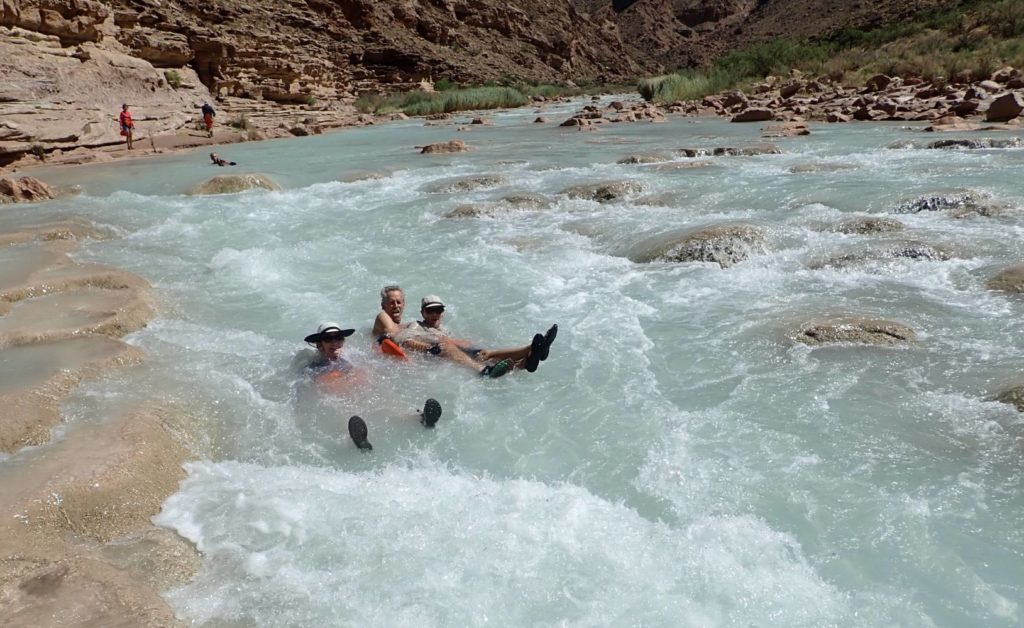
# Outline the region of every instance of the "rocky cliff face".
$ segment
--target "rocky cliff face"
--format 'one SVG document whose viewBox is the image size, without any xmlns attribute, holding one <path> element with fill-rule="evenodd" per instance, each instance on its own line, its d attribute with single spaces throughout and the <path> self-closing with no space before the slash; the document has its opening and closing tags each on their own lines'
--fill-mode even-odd
<svg viewBox="0 0 1024 628">
<path fill-rule="evenodd" d="M 706 63 L 730 50 L 779 37 L 799 39 L 826 36 L 845 28 L 869 28 L 900 21 L 929 10 L 957 7 L 962 0 L 879 0 L 871 2 L 851 2 L 847 0 L 720 0 L 714 3 L 703 0 L 573 0 L 578 9 L 586 14 L 599 17 L 616 25 L 631 57 L 641 66 L 657 66 L 658 71 L 670 71 L 681 67 Z"/>
<path fill-rule="evenodd" d="M 847 26 L 860 26 L 899 19 L 926 8 L 957 3 L 953 0 L 885 0 L 869 3 L 799 0 L 550 0 L 0 0 L 0 167 L 28 151 L 109 145 L 119 142 L 115 120 L 121 102 L 130 103 L 143 131 L 161 134 L 194 125 L 198 105 L 208 98 L 220 99 L 221 109 L 241 106 L 238 100 L 313 112 L 351 110 L 351 103 L 360 92 L 405 89 L 425 81 L 446 79 L 469 84 L 511 78 L 545 82 L 576 80 L 625 81 L 707 60 L 733 46 L 779 35 L 808 36 Z"/>
</svg>

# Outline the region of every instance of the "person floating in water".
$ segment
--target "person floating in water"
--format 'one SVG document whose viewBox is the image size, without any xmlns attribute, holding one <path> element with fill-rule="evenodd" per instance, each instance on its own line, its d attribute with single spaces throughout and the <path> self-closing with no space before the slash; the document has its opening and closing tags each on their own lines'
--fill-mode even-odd
<svg viewBox="0 0 1024 628">
<path fill-rule="evenodd" d="M 236 162 L 228 161 L 224 159 L 219 157 L 215 152 L 210 152 L 210 158 L 213 164 L 223 167 L 226 166 L 232 166 L 237 165 Z"/>
<path fill-rule="evenodd" d="M 337 393 L 366 382 L 365 375 L 342 355 L 345 339 L 354 333 L 355 329 L 342 329 L 338 324 L 329 322 L 320 325 L 315 333 L 305 336 L 304 341 L 314 346 L 318 352 L 316 358 L 306 366 L 306 371 L 323 392 Z M 359 449 L 372 450 L 372 446 L 368 440 L 368 431 L 365 421 L 356 414 L 349 418 L 348 427 L 350 436 Z M 427 399 L 422 410 L 418 412 L 421 423 L 428 428 L 433 428 L 442 414 L 440 403 L 434 399 Z"/>
<path fill-rule="evenodd" d="M 387 285 L 380 291 L 381 303 L 381 311 L 375 318 L 371 332 L 373 337 L 379 339 L 383 336 L 393 336 L 398 333 L 403 326 L 401 319 L 405 305 L 405 295 L 403 289 L 397 285 Z"/>
<path fill-rule="evenodd" d="M 133 148 L 133 135 L 134 125 L 128 104 L 122 104 L 122 109 L 119 115 L 120 134 L 126 138 L 127 149 L 130 150 Z"/>
<path fill-rule="evenodd" d="M 201 108 L 201 110 L 208 137 L 213 138 L 213 133 L 212 129 L 214 118 L 216 114 L 214 109 L 208 102 L 204 102 Z"/>
<path fill-rule="evenodd" d="M 443 357 L 470 368 L 479 373 L 493 378 L 502 376 L 514 368 L 524 368 L 529 372 L 535 372 L 541 362 L 547 359 L 550 346 L 557 336 L 558 326 L 554 325 L 544 334 L 535 334 L 531 344 L 508 349 L 482 349 L 474 347 L 470 342 L 452 338 L 450 332 L 441 324 L 446 307 L 442 299 L 435 295 L 428 295 L 421 300 L 421 314 L 424 318 L 401 327 L 395 332 L 393 340 L 403 347 Z"/>
</svg>

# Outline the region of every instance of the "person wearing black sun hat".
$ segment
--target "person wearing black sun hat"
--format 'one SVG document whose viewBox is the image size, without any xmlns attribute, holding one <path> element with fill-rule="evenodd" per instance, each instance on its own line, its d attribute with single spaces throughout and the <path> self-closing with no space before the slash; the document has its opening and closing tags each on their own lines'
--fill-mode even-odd
<svg viewBox="0 0 1024 628">
<path fill-rule="evenodd" d="M 354 368 L 350 362 L 340 355 L 346 338 L 354 333 L 355 329 L 342 329 L 337 323 L 323 323 L 318 328 L 316 332 L 305 337 L 304 341 L 315 346 L 318 353 L 317 359 L 307 367 L 318 375 L 328 371 L 348 372 Z"/>
<path fill-rule="evenodd" d="M 355 329 L 343 329 L 339 324 L 328 322 L 320 325 L 315 333 L 305 336 L 304 341 L 315 346 L 318 353 L 317 358 L 306 368 L 323 391 L 330 392 L 337 392 L 353 384 L 358 384 L 365 381 L 352 363 L 345 359 L 341 354 L 346 338 L 354 333 Z M 367 439 L 368 431 L 365 421 L 357 415 L 349 418 L 348 427 L 351 438 L 360 450 L 372 450 L 372 446 Z M 427 399 L 422 410 L 417 411 L 421 422 L 426 428 L 433 428 L 441 416 L 442 410 L 439 402 L 434 399 Z"/>
</svg>

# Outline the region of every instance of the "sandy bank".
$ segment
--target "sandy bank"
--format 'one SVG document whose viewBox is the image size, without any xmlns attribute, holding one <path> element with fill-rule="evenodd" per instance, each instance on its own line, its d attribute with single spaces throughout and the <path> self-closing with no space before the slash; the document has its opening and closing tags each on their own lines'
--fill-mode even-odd
<svg viewBox="0 0 1024 628">
<path fill-rule="evenodd" d="M 114 416 L 78 416 L 55 442 L 50 440 L 54 428 L 62 423 L 61 403 L 82 380 L 116 373 L 145 359 L 142 352 L 117 338 L 145 326 L 153 314 L 150 286 L 144 279 L 108 265 L 75 263 L 68 255 L 82 239 L 110 236 L 82 219 L 18 226 L 0 233 L 0 409 L 0 451 L 12 453 L 0 463 L 0 624 L 7 626 L 177 625 L 173 614 L 158 592 L 184 582 L 199 562 L 194 548 L 171 532 L 153 527 L 150 520 L 185 475 L 180 465 L 192 456 L 175 435 L 189 433 L 181 415 L 168 408 L 124 408 Z"/>
</svg>

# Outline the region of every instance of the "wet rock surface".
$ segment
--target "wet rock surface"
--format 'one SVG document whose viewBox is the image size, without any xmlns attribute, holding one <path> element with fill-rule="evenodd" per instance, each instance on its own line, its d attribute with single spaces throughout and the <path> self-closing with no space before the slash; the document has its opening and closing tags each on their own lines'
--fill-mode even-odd
<svg viewBox="0 0 1024 628">
<path fill-rule="evenodd" d="M 808 321 L 791 335 L 795 341 L 814 346 L 832 344 L 850 344 L 884 346 L 895 346 L 906 345 L 916 340 L 916 334 L 912 329 L 901 323 L 880 319 L 847 316 L 818 321 Z"/>
<path fill-rule="evenodd" d="M 907 227 L 901 222 L 893 218 L 876 216 L 867 216 L 854 218 L 845 219 L 834 225 L 833 230 L 840 233 L 853 234 L 863 234 L 884 233 L 902 231 Z"/>
<path fill-rule="evenodd" d="M 643 187 L 641 183 L 634 181 L 619 181 L 588 184 L 583 184 L 569 187 L 560 192 L 572 198 L 590 200 L 602 203 L 615 201 L 632 194 L 643 192 Z"/>
<path fill-rule="evenodd" d="M 506 177 L 498 175 L 485 175 L 481 176 L 469 177 L 440 182 L 429 187 L 428 191 L 439 193 L 448 193 L 463 192 L 498 187 L 505 184 L 509 181 Z"/>
<path fill-rule="evenodd" d="M 1024 293 L 1024 264 L 1003 269 L 989 279 L 986 283 L 986 288 L 990 290 L 1017 293 Z"/>
<path fill-rule="evenodd" d="M 191 189 L 189 193 L 193 195 L 208 195 L 231 194 L 258 189 L 276 191 L 282 189 L 266 175 L 258 174 L 247 174 L 245 175 L 222 175 L 213 177 Z"/>
<path fill-rule="evenodd" d="M 633 261 L 644 263 L 651 262 L 706 262 L 717 263 L 723 268 L 727 268 L 745 260 L 751 255 L 763 252 L 766 248 L 765 236 L 761 229 L 752 225 L 736 224 L 706 226 L 675 237 L 662 238 L 665 240 L 646 250 L 640 251 L 630 256 Z"/>
</svg>

